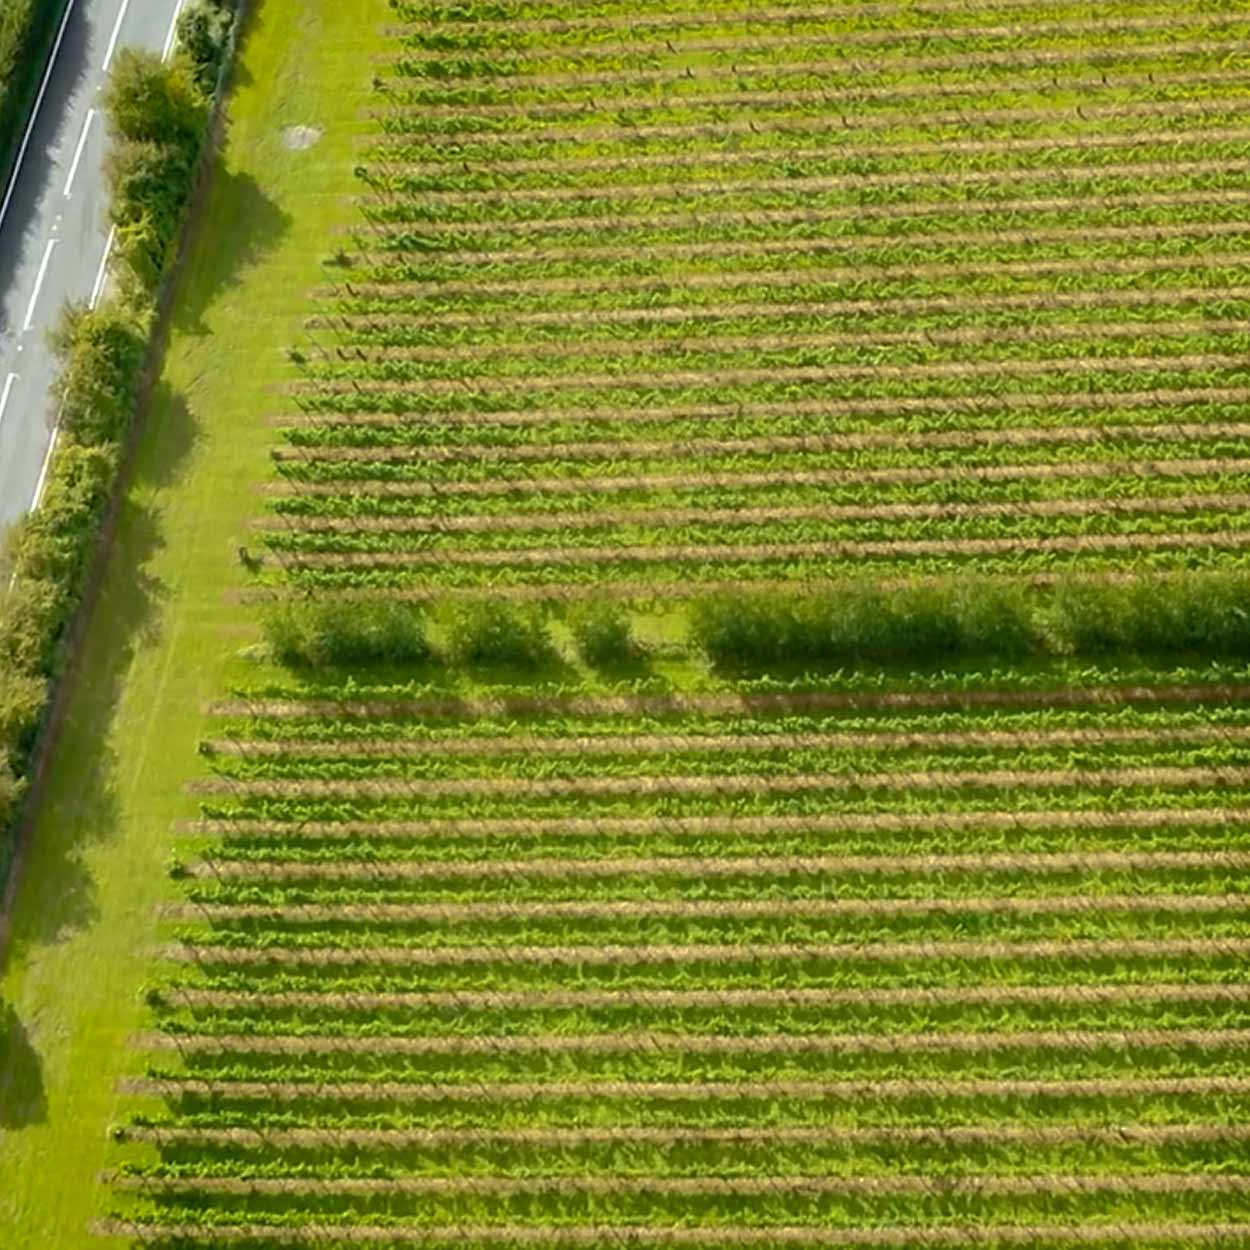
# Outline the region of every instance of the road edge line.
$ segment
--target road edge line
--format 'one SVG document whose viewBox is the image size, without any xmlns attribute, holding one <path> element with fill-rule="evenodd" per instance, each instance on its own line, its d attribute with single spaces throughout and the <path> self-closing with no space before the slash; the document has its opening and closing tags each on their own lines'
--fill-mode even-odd
<svg viewBox="0 0 1250 1250">
<path fill-rule="evenodd" d="M 68 0 L 54 44 L 48 58 L 40 88 L 30 114 L 23 139 L 14 162 L 3 201 L 0 205 L 0 231 L 3 228 L 35 126 L 62 46 L 69 21 L 74 11 L 77 0 Z"/>
</svg>

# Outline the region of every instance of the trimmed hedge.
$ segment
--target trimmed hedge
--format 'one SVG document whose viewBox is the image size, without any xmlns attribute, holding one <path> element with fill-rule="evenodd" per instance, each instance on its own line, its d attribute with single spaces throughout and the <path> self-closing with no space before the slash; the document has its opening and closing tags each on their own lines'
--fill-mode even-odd
<svg viewBox="0 0 1250 1250">
<path fill-rule="evenodd" d="M 608 669 L 628 664 L 642 658 L 646 651 L 634 636 L 629 613 L 619 603 L 599 602 L 585 605 L 579 605 L 570 611 L 568 618 L 577 652 L 590 667 Z"/>
<path fill-rule="evenodd" d="M 265 638 L 277 661 L 291 667 L 318 667 L 365 663 L 415 663 L 427 660 L 431 654 L 421 611 L 406 603 L 382 600 L 360 603 L 312 598 L 276 603 L 266 615 L 263 624 Z"/>
<path fill-rule="evenodd" d="M 1117 579 L 1074 577 L 1044 589 L 1022 582 L 952 578 L 891 585 L 867 582 L 794 590 L 710 594 L 688 600 L 689 643 L 716 667 L 732 671 L 903 664 L 920 666 L 981 660 L 1011 662 L 1116 653 L 1250 659 L 1250 572 L 1189 573 Z M 642 658 L 647 653 L 634 637 L 629 611 L 619 604 L 521 605 L 490 598 L 455 599 L 429 609 L 429 618 L 441 623 L 441 642 L 427 634 L 425 609 L 380 598 L 340 600 L 311 598 L 275 603 L 265 621 L 266 640 L 278 661 L 307 667 L 431 660 L 450 665 L 504 665 L 534 669 L 558 660 L 547 619 L 554 610 L 568 623 L 577 653 L 592 667 L 609 668 Z"/>
<path fill-rule="evenodd" d="M 445 641 L 442 653 L 447 662 L 464 665 L 504 666 L 530 670 L 541 668 L 555 659 L 555 652 L 547 631 L 544 611 L 532 605 L 513 605 L 499 599 L 462 599 L 448 605 L 444 612 Z"/>
<path fill-rule="evenodd" d="M 717 666 L 736 670 L 814 664 L 844 665 L 910 662 L 922 664 L 983 658 L 1013 661 L 1029 657 L 1088 656 L 1115 651 L 1151 654 L 1200 653 L 1214 657 L 1250 657 L 1250 573 L 1179 573 L 1168 576 L 1117 580 L 1075 578 L 1058 582 L 1052 590 L 962 578 L 885 588 L 870 584 L 788 593 L 717 595 L 693 602 L 690 614 L 692 642 Z"/>
<path fill-rule="evenodd" d="M 113 144 L 105 169 L 111 192 L 110 216 L 118 228 L 113 274 L 118 292 L 95 308 L 67 306 L 51 341 L 61 368 L 53 391 L 61 406 L 59 437 L 39 509 L 15 525 L 9 547 L 9 588 L 0 595 L 0 830 L 11 834 L 18 818 L 25 780 L 47 713 L 51 691 L 63 667 L 66 641 L 88 585 L 91 568 L 118 483 L 119 470 L 143 385 L 161 286 L 170 269 L 207 138 L 213 97 L 199 86 L 198 65 L 184 49 L 168 65 L 152 54 L 124 50 L 116 58 L 105 98 Z M 0 880 L 6 872 L 12 838 L 0 837 Z"/>
</svg>

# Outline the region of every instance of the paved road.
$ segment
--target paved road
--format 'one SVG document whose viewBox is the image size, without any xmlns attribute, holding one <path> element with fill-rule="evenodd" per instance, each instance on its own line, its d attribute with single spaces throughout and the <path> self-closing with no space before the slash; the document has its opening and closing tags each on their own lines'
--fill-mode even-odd
<svg viewBox="0 0 1250 1250">
<path fill-rule="evenodd" d="M 65 300 L 94 300 L 104 283 L 106 251 L 110 246 L 102 165 L 107 142 L 100 101 L 108 65 L 119 48 L 134 46 L 159 51 L 171 48 L 173 23 L 184 0 L 75 0 L 0 232 L 0 530 L 36 505 L 53 437 L 56 413 L 49 389 L 56 372 L 46 338 Z"/>
</svg>

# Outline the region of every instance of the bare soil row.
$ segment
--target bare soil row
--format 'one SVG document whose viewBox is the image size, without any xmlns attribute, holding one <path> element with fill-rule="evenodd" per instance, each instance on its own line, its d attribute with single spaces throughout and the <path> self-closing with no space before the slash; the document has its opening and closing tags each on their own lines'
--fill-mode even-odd
<svg viewBox="0 0 1250 1250">
<path fill-rule="evenodd" d="M 689 963 L 722 963 L 811 961 L 830 962 L 851 961 L 894 962 L 913 960 L 1051 960 L 1076 961 L 1121 958 L 1241 958 L 1250 953 L 1250 939 L 1208 938 L 1047 940 L 1008 942 L 962 940 L 864 943 L 783 943 L 524 946 L 526 945 L 429 948 L 412 946 L 235 948 L 179 941 L 157 948 L 154 955 L 172 963 L 241 967 L 298 967 L 323 968 L 359 965 L 407 968 L 471 966 L 475 964 L 581 966 L 679 965 Z"/>
<path fill-rule="evenodd" d="M 1171 16 L 1113 17 L 1040 22 L 961 25 L 892 29 L 836 30 L 836 45 L 882 49 L 910 41 L 1001 40 L 1022 41 L 1032 38 L 1077 38 L 1088 35 L 1175 30 L 1178 18 Z M 554 43 L 519 52 L 501 51 L 494 54 L 492 79 L 519 76 L 519 71 L 508 67 L 565 54 L 577 59 L 615 60 L 632 56 L 654 56 L 657 52 L 656 40 L 588 41 L 565 49 Z M 670 55 L 691 56 L 729 52 L 755 53 L 775 48 L 809 48 L 823 41 L 821 31 L 798 33 L 754 33 L 718 37 L 678 38 Z M 448 60 L 448 50 L 419 51 L 408 48 L 401 57 L 403 65 L 444 66 Z M 841 15 L 832 11 L 824 19 L 810 15 L 787 24 L 832 21 L 841 25 Z M 1226 19 L 1212 18 L 1211 23 L 1220 24 Z M 897 64 L 896 58 L 890 57 L 890 65 Z"/>
<path fill-rule="evenodd" d="M 97 1235 L 179 1245 L 296 1244 L 300 1245 L 369 1244 L 428 1246 L 498 1245 L 503 1246 L 567 1247 L 694 1246 L 939 1246 L 1024 1246 L 1054 1243 L 1081 1245 L 1140 1245 L 1164 1242 L 1191 1245 L 1242 1245 L 1250 1234 L 1250 1223 L 1137 1222 L 1110 1221 L 1081 1225 L 918 1225 L 858 1227 L 717 1225 L 713 1226 L 579 1225 L 430 1225 L 299 1224 L 295 1225 L 149 1222 L 109 1218 L 92 1225 Z"/>
<path fill-rule="evenodd" d="M 957 172 L 913 170 L 897 172 L 736 179 L 729 185 L 723 180 L 678 179 L 665 182 L 603 186 L 564 186 L 478 190 L 423 190 L 422 197 L 432 203 L 461 206 L 518 201 L 538 203 L 612 199 L 641 199 L 650 202 L 734 193 L 802 195 L 817 191 L 851 191 L 867 187 L 923 186 L 968 188 L 1026 183 L 1077 181 L 1083 176 L 1091 180 L 1122 179 L 1136 180 L 1193 178 L 1209 175 L 1226 175 L 1232 181 L 1239 167 L 1225 159 L 1131 161 L 1082 165 L 1060 165 Z"/>
<path fill-rule="evenodd" d="M 1197 1144 L 1236 1144 L 1250 1141 L 1250 1126 L 1231 1124 L 1160 1124 L 1124 1123 L 1108 1129 L 1085 1125 L 954 1125 L 946 1127 L 820 1128 L 779 1124 L 756 1128 L 589 1126 L 581 1128 L 518 1128 L 372 1129 L 352 1127 L 300 1128 L 217 1128 L 170 1124 L 130 1126 L 126 1131 L 127 1139 L 162 1146 L 200 1145 L 250 1147 L 256 1149 L 327 1148 L 403 1149 L 503 1145 L 573 1148 L 606 1144 L 756 1146 L 767 1143 L 854 1146 L 947 1147 L 954 1149 L 1006 1145 L 1167 1146 Z"/>
<path fill-rule="evenodd" d="M 1013 1050 L 1088 1052 L 1141 1049 L 1200 1050 L 1242 1049 L 1250 1044 L 1250 1029 L 1174 1029 L 1120 1030 L 1013 1030 L 974 1032 L 885 1033 L 722 1035 L 644 1031 L 625 1033 L 544 1033 L 498 1036 L 364 1036 L 147 1033 L 132 1039 L 134 1047 L 148 1051 L 175 1051 L 181 1054 L 373 1055 L 459 1056 L 476 1055 L 645 1053 L 847 1055 L 872 1054 L 986 1053 Z"/>
<path fill-rule="evenodd" d="M 125 1191 L 185 1195 L 367 1195 L 542 1196 L 655 1194 L 677 1197 L 832 1195 L 863 1198 L 897 1196 L 958 1197 L 1121 1195 L 1241 1195 L 1250 1193 L 1250 1176 L 1212 1173 L 1158 1173 L 1154 1175 L 1068 1174 L 1025 1176 L 966 1176 L 950 1178 L 899 1175 L 888 1177 L 785 1176 L 725 1177 L 625 1176 L 540 1177 L 466 1176 L 323 1177 L 307 1174 L 273 1177 L 115 1175 L 108 1178 L 112 1187 Z"/>
<path fill-rule="evenodd" d="M 682 83 L 701 78 L 742 80 L 754 77 L 775 78 L 783 74 L 845 76 L 852 72 L 864 74 L 867 66 L 849 57 L 814 60 L 751 60 L 755 54 L 771 51 L 771 45 L 754 35 L 738 42 L 735 46 L 711 50 L 719 54 L 696 74 L 692 66 L 677 68 L 639 68 L 628 71 L 628 81 L 634 88 Z M 1087 68 L 1093 49 L 1077 38 L 1071 48 L 1023 48 L 1004 50 L 981 49 L 944 55 L 890 55 L 883 72 L 898 74 L 945 72 L 956 74 L 977 70 L 1012 68 L 1036 70 L 1068 65 Z M 532 73 L 492 74 L 487 76 L 459 75 L 453 80 L 459 88 L 562 89 L 573 87 L 620 87 L 622 71 L 553 71 L 540 69 Z M 1106 64 L 1188 56 L 1201 57 L 1237 56 L 1245 46 L 1241 39 L 1174 39 L 1158 43 L 1122 43 L 1096 48 L 1099 63 Z M 811 36 L 789 37 L 789 46 L 802 50 L 812 48 Z M 723 63 L 724 54 L 737 52 L 747 63 Z M 1158 20 L 1156 26 L 1176 31 L 1175 19 Z M 428 85 L 428 79 L 409 79 L 409 84 Z"/>
<path fill-rule="evenodd" d="M 896 416 L 907 413 L 974 417 L 1004 412 L 1068 410 L 1098 412 L 1146 407 L 1156 409 L 1203 404 L 1240 404 L 1250 401 L 1249 387 L 1199 386 L 1169 387 L 1076 396 L 1064 393 L 1011 391 L 953 397 L 906 396 L 882 398 L 828 399 L 797 399 L 790 402 L 750 401 L 739 403 L 687 403 L 667 405 L 608 405 L 560 410 L 559 415 L 540 409 L 397 413 L 369 411 L 280 414 L 273 422 L 294 427 L 371 425 L 381 427 L 408 427 L 418 420 L 425 425 L 461 424 L 515 426 L 539 426 L 556 421 L 639 423 L 694 419 L 722 420 L 794 415 L 829 416 Z M 928 438 L 1011 437 L 1011 431 L 959 429 L 909 434 L 924 447 Z M 873 440 L 896 441 L 897 435 L 867 432 L 840 434 L 849 450 L 883 445 Z M 1193 289 L 1195 297 L 1250 299 L 1249 288 Z M 851 311 L 872 311 L 868 301 L 854 301 L 864 306 Z M 768 305 L 739 307 L 767 309 Z M 1062 302 L 1062 292 L 1053 297 Z"/>
<path fill-rule="evenodd" d="M 1213 114 L 1228 117 L 1250 110 L 1250 97 L 1237 93 L 1184 100 L 1143 101 L 1043 107 L 992 108 L 982 110 L 869 112 L 861 111 L 838 115 L 835 122 L 827 116 L 796 116 L 777 121 L 754 119 L 649 124 L 557 126 L 541 125 L 498 131 L 472 130 L 457 136 L 471 143 L 494 144 L 502 148 L 539 142 L 582 143 L 625 141 L 632 143 L 660 139 L 717 141 L 729 135 L 807 133 L 844 136 L 849 132 L 905 127 L 914 132 L 921 123 L 927 127 L 960 127 L 1044 123 L 1049 125 L 1150 117 L 1169 118 Z M 441 128 L 433 135 L 389 131 L 369 141 L 368 151 L 383 155 L 406 150 L 426 140 L 434 147 L 448 136 Z M 798 90 L 773 92 L 759 98 L 771 108 L 793 103 L 832 103 L 837 93 Z M 1206 86 L 1223 76 L 1202 75 L 1199 80 Z M 1229 76 L 1227 82 L 1244 86 L 1244 78 Z M 429 116 L 424 110 L 414 110 L 414 116 L 423 121 Z"/>
<path fill-rule="evenodd" d="M 632 1081 L 476 1083 L 470 1084 L 378 1081 L 306 1082 L 282 1081 L 241 1081 L 144 1077 L 122 1078 L 118 1092 L 141 1096 L 172 1098 L 190 1097 L 283 1102 L 311 1099 L 322 1101 L 421 1102 L 535 1101 L 540 1099 L 607 1098 L 647 1100 L 776 1099 L 902 1100 L 924 1098 L 992 1098 L 1011 1099 L 1128 1098 L 1175 1096 L 1244 1097 L 1250 1093 L 1250 1078 L 1189 1076 L 1185 1077 L 1138 1077 L 1055 1080 L 1017 1079 L 905 1080 L 636 1082 Z"/>
<path fill-rule="evenodd" d="M 393 550 L 374 552 L 297 552 L 283 557 L 288 567 L 318 569 L 454 567 L 541 568 L 627 562 L 641 564 L 709 564 L 715 562 L 846 559 L 850 558 L 995 555 L 1019 552 L 1023 540 L 1018 535 L 1004 538 L 928 539 L 881 541 L 842 540 L 833 542 L 692 544 L 640 546 L 495 549 Z M 1209 532 L 1091 534 L 1027 539 L 1030 552 L 1063 554 L 1118 551 L 1187 551 L 1197 546 L 1238 550 L 1250 547 L 1250 531 L 1220 530 Z"/>
<path fill-rule="evenodd" d="M 185 874 L 198 879 L 283 881 L 302 880 L 346 881 L 392 879 L 588 878 L 643 875 L 715 877 L 809 875 L 990 873 L 1153 872 L 1173 870 L 1243 870 L 1250 867 L 1250 852 L 1220 851 L 1149 851 L 1048 853 L 1006 852 L 961 855 L 843 856 L 604 857 L 600 860 L 531 859 L 286 861 L 213 859 L 184 866 Z M 900 913 L 938 911 L 1063 912 L 1093 910 L 1233 910 L 1247 902 L 1241 895 L 1176 894 L 1110 895 L 1084 893 L 1071 896 L 929 899 L 765 899 L 728 901 L 702 899 L 561 901 L 452 904 L 400 904 L 400 915 L 455 918 L 459 915 L 491 916 L 630 915 L 666 914 L 681 915 L 888 914 L 893 905 Z"/>
<path fill-rule="evenodd" d="M 1250 321 L 1212 318 L 1199 320 L 1178 319 L 1166 324 L 1147 322 L 1085 322 L 1009 328 L 960 328 L 948 330 L 834 332 L 743 335 L 693 334 L 680 339 L 642 339 L 623 342 L 618 338 L 533 343 L 525 346 L 526 357 L 559 361 L 601 356 L 687 354 L 695 352 L 782 351 L 871 344 L 886 346 L 959 346 L 1020 343 L 1055 343 L 1075 339 L 1094 340 L 1127 338 L 1145 340 L 1244 334 L 1250 331 Z M 516 356 L 518 344 L 462 346 L 351 346 L 350 353 L 367 362 L 398 360 L 431 363 L 487 362 Z M 693 254 L 726 255 L 737 252 L 739 244 L 689 244 Z M 647 247 L 648 257 L 663 258 L 665 249 Z M 1238 233 L 1250 233 L 1250 224 L 1220 223 L 1235 226 Z M 793 252 L 793 242 L 779 241 L 778 250 Z M 812 240 L 809 251 L 825 250 L 825 243 Z M 739 254 L 753 255 L 747 243 Z M 761 245 L 758 251 L 768 252 L 770 245 Z M 1082 232 L 1082 237 L 1092 237 L 1092 232 Z M 522 255 L 498 253 L 499 257 Z"/>
<path fill-rule="evenodd" d="M 855 434 L 825 433 L 658 440 L 608 440 L 507 444 L 431 445 L 294 447 L 274 452 L 275 463 L 410 462 L 417 453 L 423 461 L 438 463 L 513 463 L 659 457 L 694 457 L 756 454 L 762 455 L 872 450 L 892 450 L 928 447 L 940 450 L 1063 445 L 1116 447 L 1131 441 L 1177 441 L 1250 438 L 1250 422 L 1224 421 L 1194 422 L 1160 422 L 1108 426 L 1067 426 L 981 430 L 956 430 L 917 434 Z M 667 375 L 657 373 L 657 384 Z"/>
<path fill-rule="evenodd" d="M 1027 689 L 909 690 L 673 691 L 660 694 L 632 693 L 469 693 L 453 696 L 325 699 L 313 696 L 280 698 L 264 695 L 219 700 L 209 705 L 209 714 L 219 717 L 247 716 L 259 719 L 298 719 L 349 718 L 359 720 L 420 719 L 540 716 L 601 717 L 605 716 L 766 715 L 866 710 L 957 710 L 967 708 L 1066 708 L 1172 704 L 1238 705 L 1250 701 L 1250 684 L 1238 681 L 1182 683 L 1162 680 L 1159 684 L 1070 685 L 1057 688 Z M 992 813 L 984 815 L 962 814 L 960 820 L 1032 819 L 1026 814 Z M 893 815 L 878 817 L 865 813 L 853 819 L 894 821 L 906 818 Z M 835 816 L 833 828 L 845 828 L 846 816 Z M 595 820 L 585 827 L 596 830 L 610 828 Z M 638 830 L 655 828 L 648 820 Z"/>
<path fill-rule="evenodd" d="M 297 825 L 269 820 L 238 819 L 234 820 L 208 819 L 189 822 L 181 830 L 190 837 L 209 835 L 229 840 L 267 838 L 310 840 L 416 840 L 448 838 L 642 836 L 758 835 L 810 832 L 838 835 L 895 832 L 1061 830 L 1208 828 L 1242 829 L 1250 823 L 1250 811 L 1234 808 L 1130 809 L 1029 812 L 998 812 L 940 811 L 921 814 L 877 813 L 757 817 L 730 815 L 715 817 L 585 817 L 554 821 L 528 818 L 401 821 L 302 821 Z"/>
<path fill-rule="evenodd" d="M 798 74 L 829 75 L 829 85 L 810 89 L 777 88 L 774 83 L 754 91 L 742 86 L 733 91 L 684 91 L 681 96 L 595 93 L 594 106 L 605 112 L 625 112 L 633 116 L 682 109 L 734 110 L 816 103 L 858 110 L 875 101 L 978 100 L 988 94 L 1034 96 L 1040 85 L 1029 74 L 1020 80 L 996 78 L 987 92 L 986 83 L 945 78 L 915 83 L 900 81 L 843 85 L 833 74 L 846 68 L 843 62 L 819 62 L 814 69 L 799 68 Z M 383 127 L 388 119 L 414 117 L 424 121 L 433 119 L 524 118 L 533 125 L 550 118 L 586 116 L 587 100 L 553 97 L 516 103 L 500 100 L 466 103 L 404 103 L 402 94 L 388 111 L 371 111 L 372 119 Z M 1137 92 L 1178 86 L 1211 87 L 1244 84 L 1244 76 L 1236 71 L 1185 70 L 1084 74 L 1085 64 L 1063 78 L 1063 89 L 1089 97 L 1101 91 Z M 762 75 L 753 65 L 740 66 L 735 78 L 742 85 Z M 696 80 L 686 76 L 684 86 L 688 88 L 691 81 L 706 82 L 710 76 L 700 72 Z M 794 63 L 785 63 L 783 74 L 795 74 Z"/>
<path fill-rule="evenodd" d="M 538 531 L 567 532 L 634 525 L 668 528 L 694 524 L 738 526 L 783 521 L 903 521 L 932 520 L 946 523 L 982 519 L 1026 517 L 1076 517 L 1120 515 L 1182 515 L 1204 510 L 1239 511 L 1250 508 L 1250 493 L 1187 493 L 1157 498 L 1058 499 L 1004 503 L 907 504 L 796 506 L 749 508 L 674 508 L 606 509 L 589 513 L 578 512 L 434 517 L 411 516 L 357 517 L 320 516 L 297 519 L 272 515 L 257 522 L 255 528 L 264 533 L 341 534 L 387 533 L 401 535 L 466 533 L 481 534 Z M 915 447 L 917 440 L 908 438 L 907 445 Z"/>
<path fill-rule="evenodd" d="M 1250 136 L 1246 127 L 1212 127 L 1067 136 L 1017 137 L 998 139 L 956 139 L 868 142 L 790 148 L 700 149 L 695 151 L 637 152 L 627 157 L 605 156 L 576 156 L 479 161 L 473 162 L 484 172 L 500 177 L 560 174 L 567 178 L 644 169 L 723 168 L 769 165 L 785 161 L 808 162 L 856 161 L 910 157 L 1010 155 L 1033 152 L 1087 152 L 1118 148 L 1130 149 L 1165 145 L 1186 146 L 1238 144 Z M 384 176 L 393 174 L 436 178 L 452 169 L 462 171 L 466 162 L 458 152 L 441 161 L 385 160 L 385 153 L 377 153 L 370 167 Z M 820 130 L 833 134 L 837 129 L 827 125 Z M 1242 102 L 1230 112 L 1239 113 L 1246 105 Z"/>
<path fill-rule="evenodd" d="M 959 731 L 868 731 L 848 733 L 826 731 L 765 733 L 642 734 L 466 736 L 433 740 L 384 738 L 319 740 L 226 738 L 206 741 L 205 748 L 214 755 L 258 758 L 291 756 L 310 759 L 399 758 L 530 755 L 586 757 L 657 753 L 714 753 L 775 751 L 889 749 L 1021 749 L 1037 747 L 1134 744 L 1250 742 L 1250 724 L 1214 724 L 1167 727 L 1100 726 L 1083 728 Z"/>
<path fill-rule="evenodd" d="M 1096 1006 L 1135 1003 L 1243 1003 L 1250 999 L 1250 985 L 1241 982 L 1229 983 L 1131 981 L 1101 984 L 1085 980 L 1057 985 L 991 983 L 954 986 L 902 986 L 844 989 L 779 987 L 740 989 L 560 989 L 509 991 L 463 989 L 407 992 L 363 991 L 227 991 L 177 985 L 162 992 L 171 1006 L 229 1012 L 254 1010 L 366 1012 L 403 1011 L 518 1011 L 632 1009 L 656 1010 L 820 1008 L 851 1010 L 876 1007 L 932 1008 L 986 1005 L 1047 1005 Z M 1250 1137 L 1250 1124 L 1243 1130 Z"/>
<path fill-rule="evenodd" d="M 664 489 L 708 490 L 780 486 L 850 486 L 869 482 L 894 485 L 970 482 L 1093 480 L 1122 477 L 1136 478 L 1241 475 L 1250 472 L 1250 458 L 1210 458 L 1106 461 L 943 466 L 938 468 L 880 468 L 713 472 L 692 469 L 685 473 L 639 473 L 635 475 L 472 479 L 437 482 L 383 479 L 367 482 L 367 493 L 383 496 L 419 498 L 488 497 L 523 494 L 577 495 Z M 273 482 L 268 493 L 272 496 L 361 494 L 366 487 L 354 476 L 343 481 Z"/>
</svg>

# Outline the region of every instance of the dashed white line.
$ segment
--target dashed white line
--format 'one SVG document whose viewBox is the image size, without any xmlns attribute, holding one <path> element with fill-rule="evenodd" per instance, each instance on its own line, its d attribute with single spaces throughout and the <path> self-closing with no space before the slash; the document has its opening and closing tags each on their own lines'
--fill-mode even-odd
<svg viewBox="0 0 1250 1250">
<path fill-rule="evenodd" d="M 7 405 L 13 385 L 18 379 L 17 373 L 9 373 L 0 396 L 0 421 L 2 421 L 5 409 Z"/>
<path fill-rule="evenodd" d="M 46 275 L 52 252 L 58 240 L 54 238 L 48 241 L 37 276 L 23 324 L 23 332 L 29 331 L 32 327 L 34 314 L 39 294 Z"/>
<path fill-rule="evenodd" d="M 68 174 L 64 190 L 64 197 L 70 198 L 72 187 L 79 165 L 81 161 L 92 123 L 96 114 L 96 109 L 93 107 L 88 109 L 82 130 Z"/>
<path fill-rule="evenodd" d="M 52 434 L 43 462 L 38 480 L 36 484 L 29 511 L 36 511 L 40 503 L 52 457 L 59 437 L 59 414 L 58 412 L 57 425 Z"/>
<path fill-rule="evenodd" d="M 103 65 L 104 72 L 108 71 L 118 43 L 123 22 L 129 6 L 130 0 L 123 0 L 111 36 Z"/>
<path fill-rule="evenodd" d="M 104 252 L 97 273 L 90 298 L 89 307 L 93 310 L 97 305 L 102 292 L 106 277 L 108 264 L 115 239 L 116 227 L 111 227 L 107 237 Z"/>
<path fill-rule="evenodd" d="M 172 54 L 177 38 L 177 24 L 186 0 L 177 0 L 176 6 L 163 49 L 162 60 L 168 60 Z"/>
</svg>

